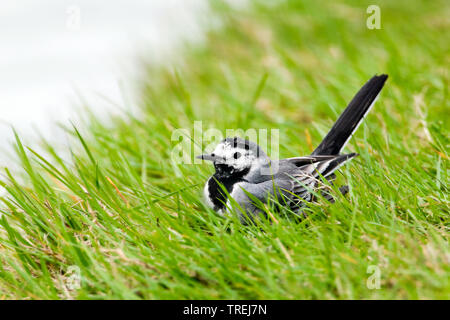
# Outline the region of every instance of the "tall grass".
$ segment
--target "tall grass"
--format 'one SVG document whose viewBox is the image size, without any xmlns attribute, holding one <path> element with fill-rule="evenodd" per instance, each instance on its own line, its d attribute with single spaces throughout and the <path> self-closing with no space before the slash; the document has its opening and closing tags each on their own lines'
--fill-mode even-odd
<svg viewBox="0 0 450 320">
<path fill-rule="evenodd" d="M 371 3 L 363 1 L 291 1 L 268 4 L 258 0 L 240 11 L 212 1 L 223 25 L 220 29 L 209 32 L 204 45 L 184 48 L 181 62 L 169 67 L 147 66 L 148 76 L 142 87 L 142 102 L 138 113 L 128 111 L 109 120 L 87 115 L 83 127 L 65 129 L 73 138 L 69 150 L 59 151 L 52 144 L 43 142 L 45 152 L 39 152 L 16 136 L 15 146 L 21 170 L 4 169 L 0 184 L 7 192 L 2 198 L 0 226 L 0 293 L 2 298 L 35 299 L 77 298 L 82 299 L 175 299 L 196 298 L 303 299 L 446 299 L 450 298 L 449 268 L 448 135 L 450 109 L 448 100 L 450 51 L 449 21 L 450 5 L 445 1 L 380 1 L 382 30 L 366 29 L 366 8 Z M 213 170 L 209 165 L 178 164 L 171 161 L 171 152 L 178 142 L 171 139 L 174 128 L 185 128 L 192 132 L 194 120 L 202 120 L 204 128 L 263 128 L 280 130 L 280 157 L 287 157 L 309 154 L 362 84 L 375 73 L 387 73 L 390 77 L 376 105 L 346 149 L 361 154 L 341 171 L 338 180 L 351 186 L 348 196 L 338 196 L 335 204 L 320 201 L 312 206 L 308 218 L 300 223 L 274 213 L 256 226 L 243 226 L 234 217 L 222 218 L 206 208 L 202 201 L 202 185 Z M 80 289 L 69 286 L 73 267 L 81 277 Z M 192 141 L 192 150 L 200 152 L 199 141 Z"/>
</svg>

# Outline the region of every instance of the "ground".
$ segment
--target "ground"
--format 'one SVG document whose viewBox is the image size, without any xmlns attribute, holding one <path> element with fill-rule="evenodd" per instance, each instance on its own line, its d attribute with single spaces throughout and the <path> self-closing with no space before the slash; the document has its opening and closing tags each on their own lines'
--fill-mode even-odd
<svg viewBox="0 0 450 320">
<path fill-rule="evenodd" d="M 203 44 L 181 45 L 180 58 L 169 66 L 159 67 L 146 64 L 148 77 L 142 84 L 142 99 L 138 112 L 123 107 L 123 114 L 106 119 L 97 117 L 85 110 L 83 126 L 65 129 L 73 138 L 69 149 L 61 150 L 43 141 L 43 152 L 17 138 L 16 145 L 19 169 L 4 169 L 1 182 L 7 193 L 2 198 L 0 229 L 0 293 L 2 298 L 33 299 L 71 298 L 86 299 L 188 299 L 450 299 L 448 174 L 449 82 L 449 25 L 450 5 L 448 1 L 376 1 L 381 11 L 381 29 L 368 29 L 366 8 L 372 3 L 361 1 L 277 1 L 269 5 L 260 0 L 239 11 L 213 1 L 220 23 L 208 33 Z M 311 152 L 355 93 L 373 74 L 387 73 L 390 77 L 377 103 L 345 150 L 361 154 L 341 171 L 337 180 L 350 186 L 350 192 L 345 197 L 336 192 L 336 204 L 320 200 L 309 209 L 307 218 L 299 222 L 274 211 L 256 225 L 243 226 L 234 217 L 224 218 L 207 209 L 202 200 L 202 186 L 214 168 L 205 164 L 177 163 L 172 156 L 178 142 L 175 132 L 193 133 L 194 121 L 202 121 L 203 129 L 254 129 L 278 130 L 280 158 L 305 155 Z M 192 135 L 191 160 L 207 144 Z"/>
</svg>

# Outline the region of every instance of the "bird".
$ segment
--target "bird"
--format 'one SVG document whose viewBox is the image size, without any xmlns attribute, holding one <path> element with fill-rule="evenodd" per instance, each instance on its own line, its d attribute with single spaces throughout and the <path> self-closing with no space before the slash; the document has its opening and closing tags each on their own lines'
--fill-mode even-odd
<svg viewBox="0 0 450 320">
<path fill-rule="evenodd" d="M 228 137 L 224 139 L 217 145 L 212 153 L 197 156 L 197 158 L 212 162 L 215 170 L 214 174 L 206 180 L 203 191 L 206 205 L 221 215 L 226 215 L 233 212 L 233 207 L 237 211 L 241 221 L 248 219 L 252 220 L 265 212 L 263 206 L 269 203 L 271 199 L 291 210 L 294 214 L 302 216 L 305 207 L 316 198 L 315 193 L 320 191 L 325 198 L 334 203 L 334 199 L 323 182 L 325 178 L 331 185 L 336 178 L 335 171 L 344 164 L 359 155 L 355 153 L 340 154 L 342 150 L 358 128 L 375 103 L 388 77 L 385 73 L 374 76 L 366 82 L 353 98 L 334 124 L 322 141 L 310 155 L 276 160 L 271 159 L 257 143 L 238 137 Z M 343 186 L 338 189 L 345 195 L 349 190 L 348 186 Z"/>
</svg>

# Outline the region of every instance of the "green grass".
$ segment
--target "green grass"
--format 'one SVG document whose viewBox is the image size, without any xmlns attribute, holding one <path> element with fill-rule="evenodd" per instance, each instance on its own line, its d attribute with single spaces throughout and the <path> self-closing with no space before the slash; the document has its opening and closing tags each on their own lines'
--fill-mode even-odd
<svg viewBox="0 0 450 320">
<path fill-rule="evenodd" d="M 70 149 L 60 151 L 49 143 L 43 143 L 45 151 L 37 153 L 33 145 L 24 145 L 18 137 L 15 144 L 20 170 L 5 170 L 0 181 L 7 193 L 2 198 L 0 229 L 0 294 L 1 298 L 36 299 L 76 298 L 81 299 L 179 299 L 261 299 L 413 299 L 450 299 L 448 170 L 449 86 L 450 45 L 449 25 L 450 5 L 448 1 L 375 1 L 381 8 L 381 30 L 367 30 L 365 9 L 374 1 L 279 1 L 269 7 L 258 2 L 239 12 L 214 2 L 222 24 L 222 28 L 209 32 L 203 45 L 185 46 L 178 62 L 167 68 L 147 66 L 148 78 L 142 85 L 142 101 L 138 112 L 124 111 L 121 115 L 106 119 L 87 114 L 80 130 L 65 129 L 72 137 Z M 346 149 L 361 154 L 340 172 L 339 181 L 350 185 L 350 193 L 332 205 L 322 200 L 312 207 L 307 219 L 298 223 L 277 214 L 256 226 L 243 226 L 234 218 L 221 218 L 202 205 L 202 185 L 213 170 L 209 165 L 175 164 L 169 156 L 177 142 L 170 139 L 175 128 L 185 128 L 192 132 L 194 120 L 202 120 L 204 129 L 253 128 L 280 129 L 280 157 L 302 156 L 311 152 L 361 85 L 376 73 L 388 73 L 390 77 L 376 105 Z M 66 278 L 70 266 L 78 266 L 81 276 L 81 289 L 68 290 Z M 380 289 L 369 289 L 366 284 L 372 274 L 375 265 L 380 273 Z M 202 152 L 196 141 L 192 145 L 192 157 Z"/>
</svg>

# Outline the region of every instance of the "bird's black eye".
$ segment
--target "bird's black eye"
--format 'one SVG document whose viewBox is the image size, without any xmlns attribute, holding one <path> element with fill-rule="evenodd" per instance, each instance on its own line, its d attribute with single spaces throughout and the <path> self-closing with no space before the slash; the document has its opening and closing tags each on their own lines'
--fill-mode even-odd
<svg viewBox="0 0 450 320">
<path fill-rule="evenodd" d="M 241 157 L 241 153 L 237 152 L 235 152 L 233 156 L 235 160 L 236 159 L 237 159 Z"/>
</svg>

